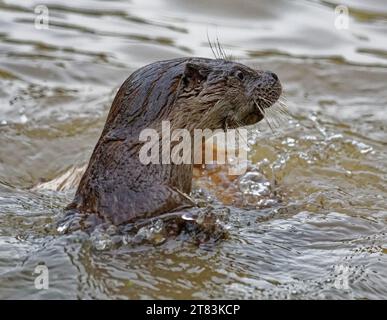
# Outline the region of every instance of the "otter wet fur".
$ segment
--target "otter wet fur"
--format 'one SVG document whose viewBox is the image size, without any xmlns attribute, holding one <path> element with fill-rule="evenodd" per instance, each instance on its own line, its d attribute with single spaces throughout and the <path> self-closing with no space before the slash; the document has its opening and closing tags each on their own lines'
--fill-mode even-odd
<svg viewBox="0 0 387 320">
<path fill-rule="evenodd" d="M 186 164 L 141 164 L 139 157 L 139 151 L 144 142 L 139 141 L 140 132 L 148 127 L 160 130 L 162 121 L 169 121 L 172 129 L 187 129 L 192 135 L 194 129 L 221 129 L 234 128 L 255 124 L 265 117 L 265 109 L 270 107 L 279 99 L 282 89 L 278 78 L 274 73 L 252 69 L 242 64 L 224 59 L 190 58 L 179 58 L 165 61 L 156 62 L 138 69 L 124 82 L 115 97 L 100 138 L 93 152 L 87 168 L 80 182 L 73 201 L 65 210 L 88 215 L 95 215 L 100 219 L 119 225 L 145 218 L 155 217 L 162 214 L 194 206 L 188 196 L 191 190 L 193 166 Z"/>
</svg>

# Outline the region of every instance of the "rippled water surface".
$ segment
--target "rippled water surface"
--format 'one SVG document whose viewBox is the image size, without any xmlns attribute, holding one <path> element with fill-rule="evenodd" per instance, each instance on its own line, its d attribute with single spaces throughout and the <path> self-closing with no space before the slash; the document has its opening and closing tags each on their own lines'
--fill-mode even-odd
<svg viewBox="0 0 387 320">
<path fill-rule="evenodd" d="M 194 1 L 168 0 L 144 1 L 107 1 L 85 0 L 75 2 L 0 0 L 0 298 L 110 298 L 204 298 L 381 299 L 387 297 L 387 8 L 385 1 L 343 1 L 350 11 L 349 29 L 335 29 L 335 1 L 270 1 L 232 0 Z M 75 233 L 61 236 L 51 225 L 61 214 L 61 209 L 71 200 L 79 171 L 85 165 L 98 138 L 116 90 L 132 71 L 152 61 L 183 56 L 212 56 L 206 34 L 214 41 L 217 36 L 227 52 L 237 60 L 253 67 L 272 70 L 278 74 L 284 86 L 286 100 L 292 117 L 278 118 L 273 133 L 264 121 L 250 130 L 249 171 L 243 176 L 231 179 L 219 167 L 195 171 L 194 194 L 214 206 L 227 206 L 229 210 L 226 226 L 229 234 L 227 239 L 198 246 L 185 238 L 174 238 L 154 244 L 145 243 L 112 245 L 113 232 Z M 34 285 L 36 267 L 44 263 L 49 269 L 49 290 L 37 290 Z M 44 3 L 49 9 L 49 30 L 34 28 L 36 6 Z"/>
</svg>

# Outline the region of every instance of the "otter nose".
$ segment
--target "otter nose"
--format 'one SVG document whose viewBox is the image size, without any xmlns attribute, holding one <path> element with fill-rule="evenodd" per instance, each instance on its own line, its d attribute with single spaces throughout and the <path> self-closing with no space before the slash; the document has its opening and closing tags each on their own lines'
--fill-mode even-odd
<svg viewBox="0 0 387 320">
<path fill-rule="evenodd" d="M 279 80 L 277 75 L 275 73 L 268 71 L 270 72 L 268 72 L 275 81 L 278 81 Z"/>
<path fill-rule="evenodd" d="M 259 75 L 254 83 L 255 90 L 256 92 L 264 90 L 265 90 L 271 93 L 267 93 L 275 97 L 275 101 L 281 95 L 282 89 L 281 83 L 278 76 L 274 73 L 270 71 L 261 71 L 260 70 Z M 260 92 L 260 95 L 262 95 L 262 92 Z"/>
<path fill-rule="evenodd" d="M 278 76 L 274 73 L 270 71 L 265 71 L 265 73 L 266 77 L 271 78 L 273 78 L 271 79 L 275 81 L 273 82 L 277 82 L 279 80 Z"/>
<path fill-rule="evenodd" d="M 272 88 L 275 88 L 276 92 L 277 90 L 279 95 L 280 95 L 282 90 L 281 84 L 278 75 L 270 71 L 265 71 L 264 74 L 263 78 L 264 80 L 265 86 Z"/>
</svg>

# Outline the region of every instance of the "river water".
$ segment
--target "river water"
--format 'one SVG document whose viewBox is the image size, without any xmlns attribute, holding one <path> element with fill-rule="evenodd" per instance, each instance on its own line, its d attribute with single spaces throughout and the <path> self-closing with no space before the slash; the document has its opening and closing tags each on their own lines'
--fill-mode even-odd
<svg viewBox="0 0 387 320">
<path fill-rule="evenodd" d="M 0 0 L 0 299 L 22 299 L 205 298 L 286 299 L 381 299 L 387 296 L 387 9 L 385 1 L 341 1 L 349 10 L 348 26 L 335 12 L 336 1 L 291 1 L 215 0 L 209 1 L 155 0 L 107 1 L 85 0 L 68 3 L 57 0 L 34 1 Z M 207 202 L 228 207 L 228 239 L 198 245 L 180 238 L 168 239 L 157 244 L 142 243 L 112 246 L 109 233 L 86 234 L 81 232 L 64 235 L 51 226 L 61 214 L 61 209 L 72 199 L 77 171 L 86 164 L 100 133 L 115 92 L 130 73 L 139 67 L 157 60 L 186 56 L 212 57 L 206 35 L 215 42 L 217 37 L 228 54 L 250 66 L 276 72 L 282 82 L 290 117 L 278 119 L 273 133 L 264 121 L 251 129 L 249 140 L 250 169 L 246 175 L 232 180 L 215 168 L 196 172 L 194 192 L 203 196 Z M 39 289 L 39 265 L 48 268 L 49 289 Z M 48 29 L 43 29 L 35 10 L 48 8 L 49 20 Z"/>
</svg>

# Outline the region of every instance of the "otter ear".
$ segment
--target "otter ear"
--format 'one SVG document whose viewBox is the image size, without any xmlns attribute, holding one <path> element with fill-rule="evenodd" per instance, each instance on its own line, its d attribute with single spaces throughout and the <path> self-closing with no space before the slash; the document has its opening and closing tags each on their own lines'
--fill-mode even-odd
<svg viewBox="0 0 387 320">
<path fill-rule="evenodd" d="M 185 67 L 184 73 L 183 80 L 186 85 L 194 85 L 198 84 L 207 79 L 208 73 L 209 75 L 209 70 L 206 65 L 200 63 L 196 63 L 188 62 Z"/>
</svg>

